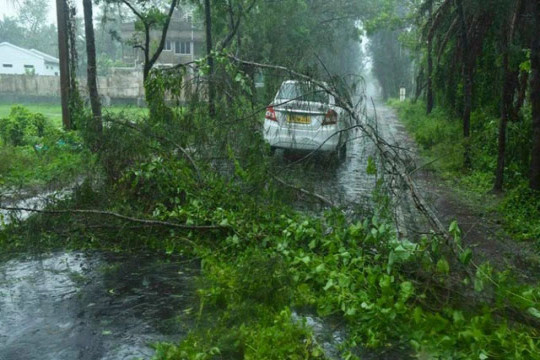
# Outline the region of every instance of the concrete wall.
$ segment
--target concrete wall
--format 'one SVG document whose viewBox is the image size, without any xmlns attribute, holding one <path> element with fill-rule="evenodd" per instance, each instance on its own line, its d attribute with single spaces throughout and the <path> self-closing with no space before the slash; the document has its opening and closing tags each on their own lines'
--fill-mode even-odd
<svg viewBox="0 0 540 360">
<path fill-rule="evenodd" d="M 54 103 L 60 103 L 60 80 L 58 76 L 21 75 L 6 74 L 0 74 L 0 103 L 33 103 L 37 102 Z M 142 71 L 136 71 L 132 68 L 118 68 L 112 69 L 110 75 L 98 77 L 98 90 L 104 105 L 119 104 L 125 104 L 144 105 L 144 91 Z M 205 86 L 198 79 L 188 75 L 184 80 L 180 94 L 180 99 L 175 99 L 183 103 L 186 99 L 186 92 L 197 91 L 201 94 L 205 94 Z M 78 78 L 80 95 L 85 99 L 89 99 L 86 83 L 86 78 Z M 167 100 L 172 101 L 172 97 L 166 95 Z"/>
<path fill-rule="evenodd" d="M 22 75 L 4 74 L 0 74 L 0 101 L 9 102 L 13 97 L 29 99 L 33 97 L 50 98 L 60 98 L 60 78 L 56 76 Z M 113 103 L 116 100 L 123 103 L 128 102 L 137 103 L 137 100 L 144 97 L 144 91 L 142 73 L 131 70 L 120 70 L 114 70 L 111 75 L 98 77 L 98 89 L 101 96 L 110 98 Z M 79 78 L 80 92 L 83 97 L 87 97 L 86 78 Z"/>
</svg>

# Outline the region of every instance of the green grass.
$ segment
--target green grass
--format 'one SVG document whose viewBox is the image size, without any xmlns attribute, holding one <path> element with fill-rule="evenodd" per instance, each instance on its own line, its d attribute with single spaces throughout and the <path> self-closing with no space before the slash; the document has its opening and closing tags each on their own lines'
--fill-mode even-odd
<svg viewBox="0 0 540 360">
<path fill-rule="evenodd" d="M 62 113 L 60 104 L 30 104 L 0 103 L 0 118 L 7 117 L 13 105 L 21 105 L 27 108 L 30 112 L 42 114 L 51 120 L 56 127 L 61 127 L 62 121 Z M 104 112 L 118 113 L 123 112 L 132 113 L 136 115 L 148 115 L 148 108 L 140 108 L 133 105 L 116 105 L 108 107 L 104 107 Z"/>
<path fill-rule="evenodd" d="M 12 107 L 16 105 L 22 105 L 26 107 L 30 112 L 35 113 L 40 113 L 50 119 L 53 123 L 59 127 L 61 126 L 62 119 L 61 118 L 61 109 L 60 105 L 48 104 L 8 104 L 4 103 L 0 105 L 0 119 L 8 116 L 10 112 Z"/>
<path fill-rule="evenodd" d="M 40 186 L 55 184 L 56 188 L 68 185 L 78 177 L 84 170 L 89 168 L 91 155 L 88 152 L 72 148 L 67 146 L 64 148 L 58 146 L 50 149 L 42 153 L 37 152 L 30 146 L 10 147 L 12 146 L 4 146 L 0 148 L 0 184 L 12 188 L 29 188 Z"/>
</svg>

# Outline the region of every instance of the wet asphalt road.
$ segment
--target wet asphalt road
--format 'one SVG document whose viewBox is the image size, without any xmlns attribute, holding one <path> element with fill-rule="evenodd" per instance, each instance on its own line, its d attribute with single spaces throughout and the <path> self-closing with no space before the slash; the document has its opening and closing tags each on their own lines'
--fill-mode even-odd
<svg viewBox="0 0 540 360">
<path fill-rule="evenodd" d="M 283 169 L 281 175 L 291 183 L 321 195 L 335 203 L 347 207 L 363 208 L 369 212 L 373 207 L 373 193 L 378 182 L 384 175 L 380 169 L 380 160 L 374 143 L 358 129 L 355 129 L 347 146 L 347 155 L 343 161 L 338 161 L 334 158 L 320 154 L 311 157 L 298 164 L 295 163 L 307 154 L 283 154 L 279 164 Z M 367 107 L 361 119 L 377 129 L 380 136 L 390 144 L 402 148 L 400 155 L 405 157 L 410 155 L 406 148 L 410 147 L 411 143 L 403 126 L 398 120 L 394 110 L 383 104 L 377 102 Z M 376 174 L 367 171 L 370 162 L 380 171 Z"/>
<path fill-rule="evenodd" d="M 150 358 L 153 352 L 149 345 L 157 341 L 177 341 L 189 328 L 189 317 L 185 314 L 196 301 L 192 282 L 197 273 L 198 266 L 177 259 L 164 261 L 155 256 L 94 253 L 60 253 L 12 260 L 0 264 L 0 360 L 50 360 L 99 359 L 108 360 Z"/>
</svg>

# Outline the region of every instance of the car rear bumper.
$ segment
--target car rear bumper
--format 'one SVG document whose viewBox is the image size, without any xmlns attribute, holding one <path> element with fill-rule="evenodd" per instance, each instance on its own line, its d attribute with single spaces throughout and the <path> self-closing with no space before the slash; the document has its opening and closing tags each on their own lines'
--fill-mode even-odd
<svg viewBox="0 0 540 360">
<path fill-rule="evenodd" d="M 338 128 L 334 125 L 322 126 L 317 130 L 305 130 L 297 128 L 293 129 L 282 127 L 276 122 L 265 120 L 264 125 L 264 130 L 263 135 L 265 140 L 271 146 L 284 149 L 303 150 L 314 151 L 312 150 L 326 151 L 336 151 L 340 143 L 340 134 L 336 134 Z"/>
</svg>

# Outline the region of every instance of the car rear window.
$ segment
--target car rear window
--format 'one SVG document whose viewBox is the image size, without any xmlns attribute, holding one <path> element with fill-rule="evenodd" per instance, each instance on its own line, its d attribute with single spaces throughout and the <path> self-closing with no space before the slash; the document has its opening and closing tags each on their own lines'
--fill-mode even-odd
<svg viewBox="0 0 540 360">
<path fill-rule="evenodd" d="M 306 83 L 284 83 L 280 88 L 278 95 L 279 99 L 297 100 L 304 101 L 317 102 L 327 104 L 329 104 L 329 95 L 323 89 L 312 84 Z"/>
</svg>

